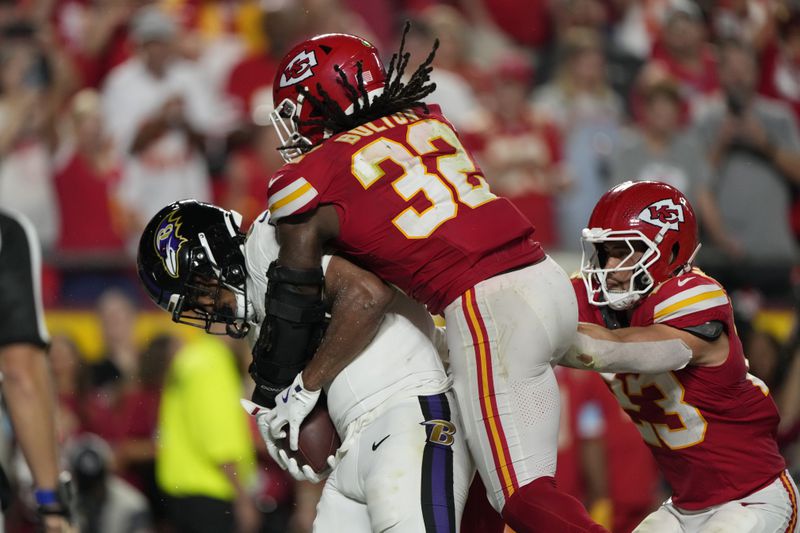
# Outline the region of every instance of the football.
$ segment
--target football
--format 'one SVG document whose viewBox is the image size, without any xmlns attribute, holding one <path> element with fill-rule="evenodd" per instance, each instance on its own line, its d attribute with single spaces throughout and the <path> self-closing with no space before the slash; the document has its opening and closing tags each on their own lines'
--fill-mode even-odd
<svg viewBox="0 0 800 533">
<path fill-rule="evenodd" d="M 290 457 L 295 459 L 299 465 L 309 465 L 318 474 L 328 470 L 327 457 L 331 455 L 339 448 L 341 441 L 333 423 L 329 416 L 324 395 L 322 395 L 314 408 L 301 424 L 298 439 L 298 451 L 290 451 L 288 438 L 281 439 L 276 442 Z"/>
</svg>

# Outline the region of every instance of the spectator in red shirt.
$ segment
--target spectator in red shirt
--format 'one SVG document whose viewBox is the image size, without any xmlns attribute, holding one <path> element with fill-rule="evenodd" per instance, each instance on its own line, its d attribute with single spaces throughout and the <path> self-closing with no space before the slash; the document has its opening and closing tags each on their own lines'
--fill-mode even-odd
<svg viewBox="0 0 800 533">
<path fill-rule="evenodd" d="M 294 43 L 304 24 L 300 4 L 292 2 L 279 3 L 277 8 L 264 7 L 262 22 L 268 42 L 266 48 L 257 53 L 244 58 L 231 70 L 225 89 L 226 94 L 233 101 L 241 122 L 248 123 L 254 102 L 267 94 L 271 100 L 272 86 L 278 62 L 287 49 Z"/>
<path fill-rule="evenodd" d="M 652 54 L 652 60 L 661 65 L 678 82 L 683 97 L 690 100 L 698 97 L 710 95 L 720 89 L 715 56 L 707 40 L 707 33 L 699 6 L 691 2 L 686 2 L 672 8 L 668 15 L 659 41 L 655 44 Z"/>
<path fill-rule="evenodd" d="M 464 139 L 473 149 L 493 191 L 497 194 L 508 197 L 537 227 L 537 239 L 546 245 L 556 242 L 554 203 L 553 196 L 566 186 L 565 172 L 561 164 L 562 154 L 561 137 L 557 127 L 534 112 L 527 99 L 533 76 L 532 68 L 522 56 L 509 56 L 501 61 L 491 77 L 493 81 L 488 99 L 491 108 L 478 116 L 464 131 Z"/>
<path fill-rule="evenodd" d="M 761 55 L 761 77 L 759 85 L 759 92 L 765 96 L 783 101 L 792 107 L 796 120 L 800 123 L 800 10 L 791 14 L 784 23 L 779 26 L 779 39 L 769 40 Z"/>
<path fill-rule="evenodd" d="M 54 178 L 61 217 L 60 234 L 56 249 L 63 254 L 81 254 L 95 258 L 102 256 L 107 259 L 119 254 L 123 246 L 121 232 L 112 207 L 113 190 L 119 178 L 119 163 L 110 139 L 103 130 L 99 97 L 94 90 L 84 90 L 73 96 L 68 116 L 71 135 L 62 139 L 57 155 Z"/>
</svg>

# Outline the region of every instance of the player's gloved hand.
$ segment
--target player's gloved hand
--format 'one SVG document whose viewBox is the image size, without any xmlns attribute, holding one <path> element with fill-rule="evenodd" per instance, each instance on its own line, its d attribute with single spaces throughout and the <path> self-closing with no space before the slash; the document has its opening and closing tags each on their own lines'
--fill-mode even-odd
<svg viewBox="0 0 800 533">
<path fill-rule="evenodd" d="M 271 435 L 269 430 L 268 419 L 267 419 L 270 409 L 260 406 L 249 400 L 245 399 L 240 399 L 240 403 L 247 413 L 255 418 L 259 432 L 266 445 L 269 455 L 281 469 L 288 470 L 288 466 L 279 455 L 279 449 Z"/>
<path fill-rule="evenodd" d="M 282 461 L 287 465 L 286 470 L 296 481 L 308 481 L 314 483 L 318 483 L 327 477 L 330 472 L 328 469 L 320 473 L 315 472 L 309 465 L 300 466 L 296 459 L 289 457 L 286 451 L 282 449 L 278 449 L 278 453 Z"/>
<path fill-rule="evenodd" d="M 322 390 L 310 391 L 304 387 L 302 372 L 297 374 L 292 384 L 275 398 L 276 406 L 266 415 L 271 435 L 274 439 L 285 438 L 287 434 L 283 427 L 289 424 L 289 449 L 295 452 L 298 448 L 298 438 L 300 425 L 316 404 Z"/>
</svg>

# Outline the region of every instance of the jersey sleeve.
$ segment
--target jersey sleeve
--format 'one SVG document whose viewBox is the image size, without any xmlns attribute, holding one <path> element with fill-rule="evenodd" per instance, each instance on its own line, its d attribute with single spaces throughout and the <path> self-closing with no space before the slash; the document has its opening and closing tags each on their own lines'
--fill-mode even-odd
<svg viewBox="0 0 800 533">
<path fill-rule="evenodd" d="M 669 325 L 678 329 L 700 325 L 710 321 L 721 321 L 727 324 L 732 317 L 732 309 L 727 295 L 722 287 L 714 280 L 705 276 L 689 273 L 672 279 L 665 283 L 654 296 L 656 297 L 653 308 L 653 323 Z"/>
<path fill-rule="evenodd" d="M 277 174 L 270 179 L 268 186 L 268 204 L 270 212 L 270 222 L 274 224 L 283 218 L 312 211 L 318 207 L 320 199 L 320 190 L 326 185 L 318 178 L 312 182 L 299 174 L 296 168 L 281 169 Z"/>
<path fill-rule="evenodd" d="M 33 225 L 22 216 L 15 213 L 1 211 L 0 216 L 0 309 L 4 310 L 4 318 L 0 323 L 0 347 L 18 343 L 24 343 L 44 347 L 49 343 L 49 335 L 45 325 L 41 297 L 41 253 L 38 240 Z"/>
</svg>

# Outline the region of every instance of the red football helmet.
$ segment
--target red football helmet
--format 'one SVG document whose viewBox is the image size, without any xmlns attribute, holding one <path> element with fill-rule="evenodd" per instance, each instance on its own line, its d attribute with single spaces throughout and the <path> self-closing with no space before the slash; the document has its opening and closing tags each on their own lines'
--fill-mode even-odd
<svg viewBox="0 0 800 533">
<path fill-rule="evenodd" d="M 283 58 L 278 68 L 273 86 L 273 99 L 275 107 L 271 117 L 283 147 L 281 151 L 285 161 L 290 161 L 332 134 L 320 126 L 299 125 L 300 122 L 321 118 L 310 105 L 304 105 L 304 96 L 299 93 L 298 88 L 303 87 L 315 98 L 322 100 L 325 92 L 347 115 L 353 111 L 352 95 L 348 93 L 338 71 L 337 65 L 353 88 L 358 88 L 357 73 L 360 62 L 365 90 L 371 99 L 380 94 L 386 83 L 385 69 L 375 47 L 362 38 L 346 34 L 323 34 L 302 42 L 290 50 Z M 287 146 L 297 147 L 286 150 Z"/>
<path fill-rule="evenodd" d="M 596 205 L 591 215 L 588 226 L 582 233 L 583 254 L 581 272 L 591 304 L 600 306 L 607 305 L 616 310 L 629 309 L 654 287 L 672 277 L 689 271 L 699 247 L 697 223 L 693 209 L 686 198 L 679 190 L 665 183 L 653 181 L 628 182 L 616 186 L 604 194 Z M 626 243 L 629 249 L 629 256 L 615 268 L 606 268 L 606 258 L 603 244 L 613 241 Z M 609 290 L 605 281 L 611 272 L 631 271 L 631 280 L 627 290 Z M 642 252 L 641 257 L 633 263 L 631 258 L 638 252 Z"/>
</svg>

